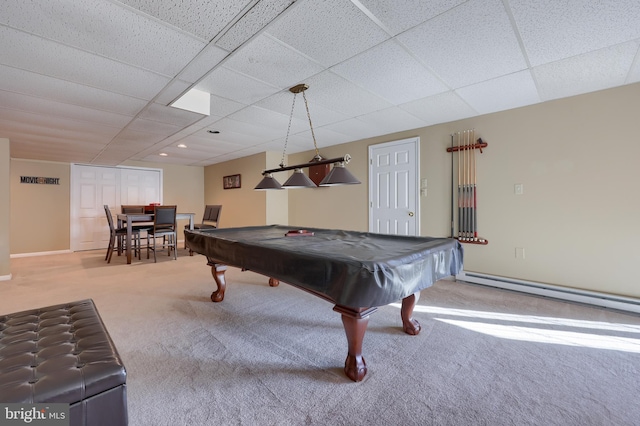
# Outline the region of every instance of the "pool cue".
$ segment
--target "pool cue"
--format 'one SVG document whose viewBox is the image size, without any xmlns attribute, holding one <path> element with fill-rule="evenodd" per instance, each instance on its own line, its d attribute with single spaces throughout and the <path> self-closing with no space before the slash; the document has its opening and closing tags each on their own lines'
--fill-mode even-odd
<svg viewBox="0 0 640 426">
<path fill-rule="evenodd" d="M 453 139 L 455 135 L 451 134 L 451 189 L 451 232 L 450 234 L 451 238 L 455 238 L 454 229 L 454 160 Z"/>
<path fill-rule="evenodd" d="M 473 181 L 473 240 L 477 242 L 478 234 L 477 230 L 478 226 L 477 221 L 477 173 L 475 147 L 475 130 L 473 130 L 472 136 L 472 140 L 474 145 L 472 149 L 473 176 L 472 183 Z"/>
<path fill-rule="evenodd" d="M 462 201 L 463 203 L 462 196 L 462 175 L 461 162 L 460 139 L 460 131 L 457 134 L 457 138 L 458 170 L 458 239 L 461 239 L 462 235 Z"/>
<path fill-rule="evenodd" d="M 472 217 L 472 205 L 471 200 L 472 196 L 471 191 L 471 168 L 469 145 L 470 133 L 467 129 L 466 133 L 465 150 L 467 166 L 466 168 L 467 180 L 466 178 L 467 194 L 466 202 L 467 208 L 467 218 L 466 235 L 466 239 L 468 242 L 471 238 Z"/>
<path fill-rule="evenodd" d="M 462 237 L 463 241 L 466 240 L 467 232 L 467 162 L 465 144 L 466 146 L 466 130 L 462 132 L 462 142 L 463 144 L 461 148 L 463 175 L 463 202 L 462 200 L 463 207 L 463 212 Z"/>
</svg>

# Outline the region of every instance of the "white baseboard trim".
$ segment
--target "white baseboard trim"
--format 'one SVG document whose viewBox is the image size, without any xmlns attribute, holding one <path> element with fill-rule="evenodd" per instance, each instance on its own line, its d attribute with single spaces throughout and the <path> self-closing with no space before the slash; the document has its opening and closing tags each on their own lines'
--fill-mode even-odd
<svg viewBox="0 0 640 426">
<path fill-rule="evenodd" d="M 12 254 L 11 253 L 10 258 L 17 258 L 28 257 L 41 256 L 50 255 L 61 254 L 65 254 L 72 253 L 72 251 L 70 250 L 60 250 L 58 251 L 36 252 L 30 253 L 26 253 Z"/>
<path fill-rule="evenodd" d="M 597 306 L 618 310 L 636 313 L 640 313 L 640 299 L 589 291 L 527 281 L 471 272 L 463 271 L 455 277 L 461 281 L 521 292 Z"/>
<path fill-rule="evenodd" d="M 8 274 L 10 275 L 4 275 L 0 276 L 0 281 L 7 281 L 12 279 L 12 274 Z"/>
</svg>

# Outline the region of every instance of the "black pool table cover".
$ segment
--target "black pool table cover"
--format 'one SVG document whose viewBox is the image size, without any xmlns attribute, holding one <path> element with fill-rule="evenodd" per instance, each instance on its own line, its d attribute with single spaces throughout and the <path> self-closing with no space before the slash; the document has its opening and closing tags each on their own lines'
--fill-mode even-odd
<svg viewBox="0 0 640 426">
<path fill-rule="evenodd" d="M 381 306 L 398 301 L 412 294 L 431 286 L 438 280 L 459 273 L 463 264 L 463 248 L 456 239 L 389 235 L 350 231 L 303 227 L 312 235 L 286 236 L 287 232 L 302 229 L 297 227 L 270 225 L 248 227 L 193 230 L 185 230 L 185 239 L 189 248 L 215 262 L 248 270 L 322 294 L 339 305 L 356 308 Z"/>
</svg>

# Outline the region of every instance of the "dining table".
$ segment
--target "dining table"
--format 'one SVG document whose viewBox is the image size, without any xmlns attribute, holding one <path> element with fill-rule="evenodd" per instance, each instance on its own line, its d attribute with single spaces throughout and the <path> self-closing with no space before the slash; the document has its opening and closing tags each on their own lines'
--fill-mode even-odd
<svg viewBox="0 0 640 426">
<path fill-rule="evenodd" d="M 127 231 L 126 240 L 128 243 L 132 241 L 133 228 L 134 224 L 139 225 L 145 223 L 149 223 L 150 226 L 153 226 L 154 217 L 154 213 L 121 213 L 117 215 L 118 227 L 122 228 L 126 227 Z M 176 220 L 189 220 L 189 230 L 194 230 L 194 221 L 195 213 L 176 213 Z M 127 258 L 127 264 L 131 264 L 132 258 L 131 243 L 125 244 L 125 251 Z"/>
</svg>

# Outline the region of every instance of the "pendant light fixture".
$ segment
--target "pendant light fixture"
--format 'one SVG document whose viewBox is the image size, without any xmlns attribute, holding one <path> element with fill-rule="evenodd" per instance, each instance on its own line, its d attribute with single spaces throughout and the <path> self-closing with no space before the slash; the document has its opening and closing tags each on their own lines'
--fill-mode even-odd
<svg viewBox="0 0 640 426">
<path fill-rule="evenodd" d="M 342 157 L 325 160 L 320 156 L 309 111 L 308 103 L 304 92 L 310 87 L 305 84 L 299 84 L 289 89 L 294 95 L 286 138 L 281 161 L 280 168 L 267 170 L 262 171 L 263 178 L 259 184 L 253 189 L 257 190 L 286 189 L 301 188 L 315 188 L 318 186 L 332 186 L 362 183 L 357 179 L 344 166 L 352 159 L 348 154 Z M 296 97 L 298 93 L 302 93 L 309 122 L 310 128 L 315 150 L 315 155 L 311 162 L 307 163 L 290 166 L 285 166 L 284 161 L 294 110 Z M 333 169 L 322 179 L 318 185 L 303 172 L 303 169 L 312 167 L 323 166 L 321 165 L 334 164 Z M 282 185 L 273 177 L 273 173 L 294 170 L 294 172 Z"/>
</svg>

